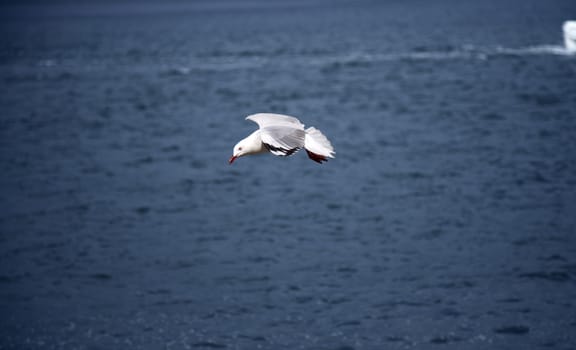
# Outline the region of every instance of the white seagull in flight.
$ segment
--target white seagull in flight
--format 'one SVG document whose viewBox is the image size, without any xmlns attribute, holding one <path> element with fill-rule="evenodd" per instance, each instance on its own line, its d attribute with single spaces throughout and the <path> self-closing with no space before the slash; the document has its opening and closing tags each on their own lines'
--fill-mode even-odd
<svg viewBox="0 0 576 350">
<path fill-rule="evenodd" d="M 231 164 L 238 158 L 242 156 L 267 152 L 271 153 L 278 156 L 290 156 L 302 148 L 306 150 L 309 158 L 316 162 L 320 163 L 334 157 L 335 152 L 330 142 L 318 129 L 311 127 L 304 129 L 304 126 L 297 118 L 285 115 L 268 113 L 260 113 L 251 115 L 245 118 L 258 124 L 260 128 L 236 144 L 233 149 L 233 155 L 228 162 Z"/>
</svg>

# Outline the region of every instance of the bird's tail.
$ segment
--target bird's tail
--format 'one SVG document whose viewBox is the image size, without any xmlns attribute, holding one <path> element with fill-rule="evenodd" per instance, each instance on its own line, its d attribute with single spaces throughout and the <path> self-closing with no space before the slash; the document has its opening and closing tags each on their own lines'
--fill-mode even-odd
<svg viewBox="0 0 576 350">
<path fill-rule="evenodd" d="M 309 158 L 319 163 L 321 163 L 328 160 L 328 158 L 334 158 L 335 151 L 332 145 L 325 135 L 323 134 L 317 129 L 313 127 L 310 127 L 304 131 L 306 131 L 304 148 L 306 149 Z"/>
</svg>

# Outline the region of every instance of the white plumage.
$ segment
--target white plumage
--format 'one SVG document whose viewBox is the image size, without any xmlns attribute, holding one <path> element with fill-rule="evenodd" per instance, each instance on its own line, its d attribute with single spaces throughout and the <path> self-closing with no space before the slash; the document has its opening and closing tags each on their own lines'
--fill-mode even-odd
<svg viewBox="0 0 576 350">
<path fill-rule="evenodd" d="M 281 114 L 265 113 L 257 113 L 249 116 L 245 119 L 253 121 L 258 124 L 259 129 L 254 132 L 244 139 L 240 141 L 234 146 L 233 155 L 228 162 L 232 164 L 236 158 L 243 156 L 253 154 L 268 152 L 278 156 L 289 156 L 303 148 L 307 151 L 309 158 L 319 163 L 326 161 L 330 158 L 334 158 L 335 153 L 333 147 L 328 139 L 318 129 L 311 127 L 304 129 L 304 125 L 297 118 Z"/>
</svg>

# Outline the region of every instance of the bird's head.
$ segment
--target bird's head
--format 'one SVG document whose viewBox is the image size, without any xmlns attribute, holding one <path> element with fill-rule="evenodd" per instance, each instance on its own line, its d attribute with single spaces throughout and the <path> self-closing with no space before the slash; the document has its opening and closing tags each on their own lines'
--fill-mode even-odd
<svg viewBox="0 0 576 350">
<path fill-rule="evenodd" d="M 242 140 L 235 145 L 233 149 L 233 154 L 231 158 L 229 160 L 229 164 L 231 164 L 238 158 L 246 154 L 247 152 L 245 142 L 245 140 Z"/>
<path fill-rule="evenodd" d="M 229 160 L 230 165 L 238 158 L 246 155 L 255 154 L 261 153 L 266 151 L 262 144 L 260 137 L 259 131 L 258 130 L 253 133 L 247 137 L 243 139 L 236 144 L 233 149 L 233 156 Z"/>
</svg>

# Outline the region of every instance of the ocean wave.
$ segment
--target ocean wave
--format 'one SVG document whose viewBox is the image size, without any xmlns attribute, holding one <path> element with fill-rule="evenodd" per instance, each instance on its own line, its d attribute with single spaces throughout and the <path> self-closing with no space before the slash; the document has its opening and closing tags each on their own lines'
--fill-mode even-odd
<svg viewBox="0 0 576 350">
<path fill-rule="evenodd" d="M 331 66 L 358 67 L 393 61 L 438 61 L 461 60 L 484 60 L 506 56 L 541 56 L 546 55 L 572 57 L 576 58 L 576 54 L 567 50 L 563 46 L 544 45 L 521 47 L 517 48 L 500 46 L 490 47 L 478 47 L 471 45 L 467 45 L 457 48 L 448 48 L 437 50 L 433 49 L 419 48 L 404 52 L 365 52 L 298 54 L 267 55 L 263 53 L 256 55 L 247 56 L 243 54 L 236 55 L 232 53 L 225 55 L 220 54 L 216 57 L 208 57 L 204 56 L 199 59 L 192 59 L 184 69 L 179 67 L 179 71 L 185 74 L 195 69 L 220 70 L 231 70 L 257 68 L 270 65 L 283 66 L 310 66 L 327 67 Z"/>
<path fill-rule="evenodd" d="M 136 65 L 131 57 L 106 56 L 94 58 L 80 57 L 45 57 L 32 62 L 21 62 L 18 69 L 11 64 L 0 67 L 6 79 L 20 71 L 29 72 L 31 68 L 46 73 L 56 73 L 61 70 L 68 72 L 85 72 L 96 73 L 104 69 L 118 69 L 136 72 L 141 71 L 157 70 L 160 74 L 168 76 L 184 76 L 200 71 L 236 71 L 275 67 L 281 68 L 302 67 L 317 67 L 322 69 L 359 68 L 371 66 L 387 62 L 404 61 L 481 61 L 503 57 L 554 56 L 568 58 L 576 58 L 576 53 L 568 51 L 563 46 L 547 45 L 539 45 L 514 48 L 501 46 L 487 47 L 466 45 L 459 47 L 433 48 L 415 48 L 409 51 L 383 52 L 313 52 L 291 53 L 287 52 L 277 53 L 255 52 L 247 56 L 244 51 L 220 53 L 216 55 L 199 54 L 173 55 L 148 57 L 144 54 Z"/>
</svg>

